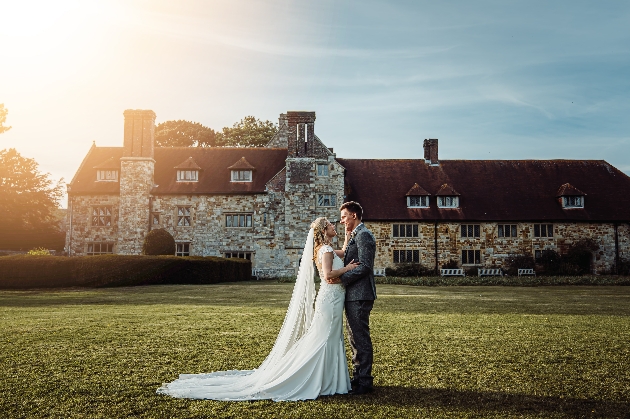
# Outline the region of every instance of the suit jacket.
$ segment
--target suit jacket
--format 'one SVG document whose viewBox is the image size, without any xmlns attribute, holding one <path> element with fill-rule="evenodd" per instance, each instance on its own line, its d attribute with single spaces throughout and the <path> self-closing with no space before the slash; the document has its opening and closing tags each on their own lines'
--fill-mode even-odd
<svg viewBox="0 0 630 419">
<path fill-rule="evenodd" d="M 340 276 L 341 281 L 346 288 L 346 301 L 351 301 L 372 300 L 376 299 L 376 290 L 374 278 L 374 269 L 373 269 L 376 245 L 374 236 L 368 228 L 361 224 L 356 230 L 356 234 L 348 243 L 344 257 L 344 266 L 353 260 L 361 262 L 358 267 Z"/>
</svg>

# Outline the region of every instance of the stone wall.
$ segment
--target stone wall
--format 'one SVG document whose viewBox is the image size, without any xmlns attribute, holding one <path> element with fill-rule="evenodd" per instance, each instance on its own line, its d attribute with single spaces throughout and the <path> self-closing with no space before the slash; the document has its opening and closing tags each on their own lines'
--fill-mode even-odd
<svg viewBox="0 0 630 419">
<path fill-rule="evenodd" d="M 461 223 L 437 223 L 438 259 L 438 267 L 452 259 L 458 262 L 461 267 L 462 250 L 481 250 L 481 266 L 502 266 L 506 257 L 511 254 L 522 254 L 533 255 L 536 250 L 551 249 L 563 254 L 578 240 L 590 238 L 600 245 L 599 250 L 594 253 L 593 267 L 596 272 L 607 272 L 614 266 L 615 257 L 614 225 L 610 223 L 554 223 L 552 238 L 534 237 L 534 223 L 517 223 L 517 237 L 498 237 L 498 225 L 504 223 L 477 223 L 480 227 L 480 238 L 461 238 Z M 418 238 L 393 238 L 393 224 L 402 224 L 390 222 L 365 222 L 366 226 L 374 233 L 377 244 L 377 252 L 375 260 L 375 268 L 380 269 L 395 266 L 393 262 L 393 250 L 419 250 L 420 263 L 429 268 L 435 267 L 435 223 L 418 223 Z M 630 259 L 630 227 L 626 224 L 621 224 L 618 229 L 620 259 Z"/>
<path fill-rule="evenodd" d="M 117 243 L 117 253 L 124 254 L 141 254 L 144 238 L 149 230 L 150 214 L 149 208 L 150 194 L 154 184 L 153 177 L 155 161 L 151 158 L 137 157 L 122 157 L 121 162 L 120 185 L 120 200 L 118 225 L 119 233 Z"/>
<path fill-rule="evenodd" d="M 115 195 L 84 195 L 74 196 L 70 195 L 68 198 L 69 202 L 67 216 L 66 251 L 72 256 L 86 255 L 88 243 L 110 243 L 114 244 L 114 253 L 117 249 L 116 243 L 118 236 L 118 221 L 119 197 Z M 94 207 L 111 207 L 111 226 L 103 226 L 93 225 L 92 220 L 92 211 Z"/>
<path fill-rule="evenodd" d="M 296 250 L 289 255 L 292 266 L 297 266 L 312 221 L 319 217 L 326 217 L 332 222 L 338 223 L 340 216 L 339 208 L 343 201 L 344 170 L 332 155 L 327 157 L 287 159 L 287 181 L 285 185 L 284 213 L 286 227 L 285 238 L 286 248 Z M 331 206 L 318 206 L 318 194 L 331 194 L 335 196 L 335 203 Z M 318 176 L 316 170 L 317 164 L 328 164 L 329 176 Z M 297 178 L 298 182 L 293 181 Z"/>
</svg>

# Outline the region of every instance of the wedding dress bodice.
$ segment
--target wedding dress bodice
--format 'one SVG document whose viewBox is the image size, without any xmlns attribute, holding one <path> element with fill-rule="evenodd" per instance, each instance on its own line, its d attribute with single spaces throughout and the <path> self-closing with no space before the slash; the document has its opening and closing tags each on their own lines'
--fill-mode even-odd
<svg viewBox="0 0 630 419">
<path fill-rule="evenodd" d="M 344 267 L 344 262 L 336 254 L 331 246 L 327 245 L 323 245 L 318 252 L 318 265 L 317 263 L 319 275 L 321 279 L 321 285 L 333 285 L 337 288 L 340 288 L 345 291 L 345 289 L 342 284 L 329 284 L 323 280 L 323 276 L 321 270 L 323 254 L 332 252 L 333 256 L 332 271 L 340 269 Z"/>
</svg>

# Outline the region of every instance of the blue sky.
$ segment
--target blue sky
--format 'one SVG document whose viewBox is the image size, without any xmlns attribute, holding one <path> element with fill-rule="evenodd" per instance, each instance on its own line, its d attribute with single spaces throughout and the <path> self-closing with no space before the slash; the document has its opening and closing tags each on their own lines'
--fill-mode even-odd
<svg viewBox="0 0 630 419">
<path fill-rule="evenodd" d="M 158 120 L 189 119 L 220 130 L 247 115 L 277 121 L 278 114 L 290 110 L 317 111 L 316 134 L 342 158 L 421 158 L 423 138 L 439 138 L 441 159 L 604 159 L 630 175 L 630 3 L 625 1 L 431 1 L 286 1 L 95 1 L 61 0 L 55 3 L 25 0 L 4 5 L 0 33 L 5 44 L 0 60 L 0 100 L 10 111 L 7 123 L 14 128 L 0 136 L 0 148 L 15 147 L 25 156 L 36 158 L 43 170 L 69 181 L 94 140 L 100 146 L 122 146 L 124 109 L 154 109 Z"/>
</svg>

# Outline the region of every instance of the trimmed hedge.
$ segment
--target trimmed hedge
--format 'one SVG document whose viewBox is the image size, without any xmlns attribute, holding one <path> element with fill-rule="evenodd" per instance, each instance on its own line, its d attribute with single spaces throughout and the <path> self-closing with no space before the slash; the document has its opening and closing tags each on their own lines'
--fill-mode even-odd
<svg viewBox="0 0 630 419">
<path fill-rule="evenodd" d="M 452 276 L 398 277 L 387 276 L 374 278 L 377 284 L 412 285 L 417 286 L 520 286 L 524 287 L 541 286 L 589 285 L 615 285 L 630 286 L 630 277 L 626 276 L 606 275 L 584 275 L 582 276 L 496 276 L 486 276 L 482 277 L 474 276 L 458 277 Z"/>
<path fill-rule="evenodd" d="M 0 288 L 11 289 L 76 287 L 102 287 L 165 284 L 207 284 L 251 280 L 251 261 L 235 258 L 228 259 L 216 257 L 137 256 L 109 255 L 71 257 L 17 255 L 0 258 Z"/>
<path fill-rule="evenodd" d="M 162 228 L 162 229 L 151 230 L 146 236 L 144 240 L 142 254 L 145 255 L 174 255 L 176 251 L 176 246 L 174 238 L 167 230 Z"/>
</svg>

